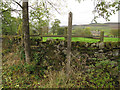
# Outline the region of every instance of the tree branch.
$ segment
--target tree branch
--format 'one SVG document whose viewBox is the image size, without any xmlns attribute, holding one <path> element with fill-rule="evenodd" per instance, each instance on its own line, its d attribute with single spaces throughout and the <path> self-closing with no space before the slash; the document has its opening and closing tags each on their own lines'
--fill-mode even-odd
<svg viewBox="0 0 120 90">
<path fill-rule="evenodd" d="M 61 13 L 57 10 L 56 6 L 55 8 L 54 6 L 51 2 L 47 1 L 59 14 Z"/>
<path fill-rule="evenodd" d="M 8 9 L 6 10 L 4 10 L 0 12 L 0 14 L 1 14 L 10 10 L 11 11 L 22 11 L 22 10 L 10 9 L 12 10 Z"/>
<path fill-rule="evenodd" d="M 18 1 L 12 0 L 17 4 L 23 9 L 22 5 L 19 4 L 21 3 L 16 2 Z"/>
<path fill-rule="evenodd" d="M 33 10 L 37 10 L 31 6 L 27 6 L 33 9 Z"/>
</svg>

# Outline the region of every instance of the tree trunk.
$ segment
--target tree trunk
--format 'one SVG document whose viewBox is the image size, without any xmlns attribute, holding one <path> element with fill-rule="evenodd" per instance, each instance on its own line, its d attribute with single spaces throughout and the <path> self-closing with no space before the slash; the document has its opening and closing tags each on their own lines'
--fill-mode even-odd
<svg viewBox="0 0 120 90">
<path fill-rule="evenodd" d="M 27 63 L 30 63 L 30 58 L 31 60 L 30 55 L 30 42 L 29 29 L 29 21 L 28 8 L 28 0 L 23 0 L 23 26 L 24 38 L 24 42 L 25 50 L 24 48 L 25 52 L 25 59 Z"/>
</svg>

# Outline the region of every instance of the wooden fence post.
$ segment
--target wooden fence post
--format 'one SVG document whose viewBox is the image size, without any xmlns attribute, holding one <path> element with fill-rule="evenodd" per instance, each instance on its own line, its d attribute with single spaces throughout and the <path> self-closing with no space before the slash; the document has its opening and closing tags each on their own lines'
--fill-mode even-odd
<svg viewBox="0 0 120 90">
<path fill-rule="evenodd" d="M 100 34 L 100 42 L 103 42 L 104 40 L 104 31 L 101 31 Z"/>
<path fill-rule="evenodd" d="M 71 59 L 71 44 L 72 30 L 72 12 L 69 13 L 68 21 L 68 25 L 67 38 L 67 62 L 66 66 L 67 72 L 66 70 L 67 74 L 68 77 L 71 71 L 70 63 Z"/>
</svg>

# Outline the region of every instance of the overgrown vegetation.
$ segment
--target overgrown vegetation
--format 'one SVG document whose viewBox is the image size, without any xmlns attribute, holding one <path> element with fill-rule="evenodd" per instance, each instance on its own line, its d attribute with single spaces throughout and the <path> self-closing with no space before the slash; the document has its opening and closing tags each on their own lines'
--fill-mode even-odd
<svg viewBox="0 0 120 90">
<path fill-rule="evenodd" d="M 47 5 L 48 4 L 54 7 L 55 4 L 48 0 L 38 2 L 40 1 L 36 0 L 37 4 L 32 3 L 32 5 L 28 5 L 28 1 L 27 3 L 23 2 L 23 7 L 22 4 L 21 6 L 19 1 L 13 0 L 9 2 L 5 0 L 4 2 L 0 3 L 0 5 L 4 8 L 0 8 L 1 12 L 2 20 L 2 31 L 0 30 L 0 34 L 3 31 L 3 35 L 15 35 L 17 34 L 21 36 L 19 37 L 14 37 L 12 38 L 8 36 L 3 36 L 3 49 L 2 53 L 3 65 L 3 71 L 2 75 L 3 79 L 3 88 L 116 88 L 120 87 L 120 79 L 119 72 L 120 64 L 119 66 L 120 61 L 118 57 L 116 61 L 112 58 L 110 59 L 104 56 L 105 55 L 98 57 L 100 58 L 95 57 L 91 57 L 89 58 L 93 61 L 86 61 L 87 59 L 86 60 L 87 55 L 85 53 L 84 55 L 79 52 L 76 59 L 76 53 L 72 54 L 71 68 L 72 70 L 69 77 L 66 76 L 66 54 L 63 53 L 67 50 L 61 47 L 65 44 L 59 40 L 55 40 L 58 42 L 55 42 L 55 46 L 53 45 L 55 41 L 51 40 L 51 41 L 45 39 L 43 40 L 47 42 L 42 42 L 40 37 L 31 38 L 31 50 L 29 48 L 30 44 L 28 44 L 29 42 L 29 25 L 30 23 L 30 34 L 35 34 L 39 33 L 40 35 L 44 33 L 42 33 L 43 28 L 47 28 L 49 27 L 48 23 L 50 22 L 50 12 L 49 12 L 51 8 L 48 8 Z M 77 47 L 80 51 L 81 49 L 81 45 L 83 48 L 85 43 L 85 50 L 88 50 L 86 42 L 98 42 L 99 40 L 84 38 L 72 38 L 73 41 L 80 41 L 84 43 L 76 42 L 77 44 L 73 49 Z M 108 13 L 107 9 L 106 11 L 107 6 L 105 9 L 106 3 L 104 2 L 97 3 L 97 8 L 94 8 L 98 11 L 103 11 L 98 15 L 102 16 L 106 19 L 108 20 L 108 17 L 113 13 Z M 60 35 L 64 34 L 64 28 L 59 27 L 60 21 L 61 20 L 55 19 L 52 26 L 52 33 L 56 35 L 56 34 Z M 87 28 L 73 30 L 73 34 L 79 35 L 86 36 L 88 37 L 91 36 L 91 28 L 87 27 Z M 109 7 L 116 8 L 116 10 L 111 11 L 114 13 L 119 10 L 119 8 L 115 6 L 119 4 L 118 2 L 116 3 L 112 3 L 114 4 L 109 3 Z M 29 64 L 30 59 L 25 61 L 25 56 L 26 56 L 30 56 L 29 52 L 31 52 L 31 58 L 32 60 Z M 16 17 L 12 16 L 12 11 L 17 11 L 17 15 L 19 11 L 19 13 L 18 17 Z M 28 6 L 31 7 L 30 16 L 31 17 L 27 18 L 28 14 Z M 22 8 L 19 10 L 15 9 L 14 6 L 16 4 Z M 108 50 L 113 44 L 109 44 L 108 42 Z M 91 45 L 93 46 L 90 50 L 95 49 L 94 44 Z M 117 41 L 117 39 L 113 37 L 112 41 Z M 48 29 L 46 29 L 45 34 L 47 33 L 48 35 Z M 106 13 L 107 17 L 105 17 L 104 16 L 103 13 Z M 23 15 L 23 23 L 22 20 L 21 15 L 22 13 Z M 23 34 L 24 32 L 25 38 L 23 41 Z M 102 8 L 104 5 L 104 8 L 100 9 L 102 5 Z M 113 32 L 111 33 L 115 36 L 116 36 Z M 45 48 L 44 43 L 46 43 L 46 47 Z M 24 48 L 25 45 L 28 48 Z M 91 50 L 90 54 L 93 53 Z M 28 53 L 25 55 L 25 51 L 26 52 Z M 21 14 L 21 10 L 23 10 L 23 11 Z M 28 21 L 30 21 L 29 24 L 28 25 Z M 107 34 L 109 32 L 106 32 L 106 36 Z M 22 42 L 26 41 L 24 44 Z M 43 44 L 38 44 L 41 42 Z M 36 45 L 37 46 L 32 46 L 32 45 Z M 22 26 L 24 27 L 22 30 Z M 71 44 L 75 44 L 74 42 Z M 52 48 L 53 50 L 49 50 Z M 57 10 L 56 7 L 55 10 Z M 63 51 L 62 53 L 60 52 Z"/>
<path fill-rule="evenodd" d="M 32 51 L 32 62 L 29 64 L 25 63 L 24 58 L 25 58 L 24 53 L 23 47 L 21 47 L 17 42 L 15 43 L 11 38 L 11 40 L 7 45 L 5 41 L 3 51 L 7 50 L 7 54 L 6 52 L 3 52 L 3 87 L 6 88 L 114 88 L 119 87 L 119 77 L 120 79 L 118 72 L 119 74 L 119 64 L 118 66 L 119 59 L 114 61 L 109 60 L 111 59 L 103 58 L 93 58 L 94 60 L 94 64 L 88 61 L 86 65 L 84 62 L 86 58 L 83 55 L 80 59 L 74 58 L 71 63 L 71 67 L 72 69 L 70 77 L 68 78 L 66 75 L 65 62 L 66 64 L 65 58 L 56 58 L 61 56 L 58 55 L 57 57 L 49 57 L 52 55 L 47 55 L 46 52 L 51 52 L 48 54 L 52 54 L 53 52 L 54 51 L 49 51 L 49 47 L 44 49 L 43 50 L 44 46 L 42 46 L 37 49 L 39 51 Z M 56 45 L 60 43 L 58 40 L 58 43 L 56 41 Z M 52 43 L 52 41 L 51 44 L 48 44 L 48 46 L 53 44 Z M 52 48 L 54 46 L 51 46 L 51 47 Z M 47 40 L 46 44 L 48 42 Z"/>
</svg>

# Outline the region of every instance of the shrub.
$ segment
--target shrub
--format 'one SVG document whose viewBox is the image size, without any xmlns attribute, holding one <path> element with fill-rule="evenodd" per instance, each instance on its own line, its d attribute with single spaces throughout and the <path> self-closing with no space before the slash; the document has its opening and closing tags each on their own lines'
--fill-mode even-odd
<svg viewBox="0 0 120 90">
<path fill-rule="evenodd" d="M 59 27 L 57 31 L 57 35 L 63 35 L 64 33 L 64 27 Z"/>
<path fill-rule="evenodd" d="M 114 29 L 110 31 L 110 35 L 111 34 L 116 37 L 118 36 L 118 30 L 116 29 Z"/>
<path fill-rule="evenodd" d="M 93 87 L 104 88 L 114 88 L 115 87 L 115 83 L 117 82 L 118 73 L 118 69 L 117 62 L 112 61 L 108 60 L 103 60 L 105 61 L 101 61 L 98 63 L 94 65 L 96 66 L 90 66 L 94 69 L 89 69 L 86 71 L 90 74 L 88 76 L 89 82 L 92 84 L 89 84 L 89 87 Z"/>
<path fill-rule="evenodd" d="M 92 35 L 90 31 L 90 28 L 80 29 L 82 28 L 76 28 L 73 34 L 83 36 L 88 37 Z"/>
</svg>

